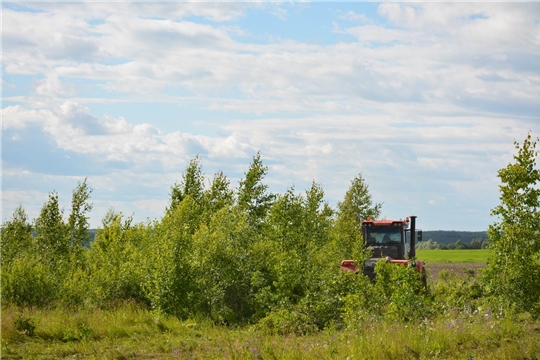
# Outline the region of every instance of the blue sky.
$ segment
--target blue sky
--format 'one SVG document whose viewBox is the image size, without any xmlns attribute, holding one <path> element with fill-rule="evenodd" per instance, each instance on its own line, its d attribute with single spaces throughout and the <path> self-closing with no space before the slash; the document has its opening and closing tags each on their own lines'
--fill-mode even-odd
<svg viewBox="0 0 540 360">
<path fill-rule="evenodd" d="M 20 203 L 32 218 L 37 216 L 50 191 L 56 190 L 67 215 L 73 189 L 85 176 L 93 189 L 91 225 L 96 228 L 110 207 L 140 221 L 162 217 L 172 184 L 179 181 L 188 161 L 199 154 L 207 177 L 223 170 L 235 188 L 258 150 L 269 170 L 266 180 L 273 192 L 283 192 L 292 186 L 301 193 L 314 181 L 322 185 L 331 206 L 342 199 L 352 179 L 360 173 L 366 180 L 375 201 L 383 203 L 383 216 L 391 219 L 417 214 L 419 226 L 426 230 L 485 230 L 494 220 L 488 213 L 499 202 L 497 171 L 512 160 L 514 140 L 522 141 L 529 132 L 540 137 L 540 3 L 390 3 L 168 2 L 36 3 L 2 2 L 2 219 L 7 219 Z"/>
</svg>

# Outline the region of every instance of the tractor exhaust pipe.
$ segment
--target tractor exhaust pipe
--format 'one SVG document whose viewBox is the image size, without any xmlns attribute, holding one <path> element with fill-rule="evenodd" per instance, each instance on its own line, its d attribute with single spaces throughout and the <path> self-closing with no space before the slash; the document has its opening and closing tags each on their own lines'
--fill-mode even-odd
<svg viewBox="0 0 540 360">
<path fill-rule="evenodd" d="M 411 223 L 410 232 L 410 245 L 409 258 L 415 258 L 416 256 L 415 244 L 416 232 L 416 220 L 417 216 L 410 216 Z"/>
</svg>

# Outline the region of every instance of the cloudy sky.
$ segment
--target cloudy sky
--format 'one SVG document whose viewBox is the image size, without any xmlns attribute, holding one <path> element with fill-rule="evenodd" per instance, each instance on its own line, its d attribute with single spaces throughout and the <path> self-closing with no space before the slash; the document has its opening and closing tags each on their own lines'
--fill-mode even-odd
<svg viewBox="0 0 540 360">
<path fill-rule="evenodd" d="M 273 192 L 282 192 L 292 186 L 301 193 L 314 181 L 321 184 L 331 205 L 342 199 L 352 179 L 361 172 L 375 200 L 383 203 L 383 216 L 394 219 L 417 214 L 419 226 L 426 230 L 485 230 L 494 220 L 488 213 L 499 202 L 497 171 L 512 160 L 514 140 L 522 141 L 529 132 L 540 137 L 540 3 L 525 3 L 240 3 L 162 2 L 38 3 L 2 2 L 2 219 L 8 219 L 17 205 L 21 203 L 32 219 L 37 216 L 50 191 L 57 190 L 65 212 L 69 214 L 71 191 L 85 176 L 93 189 L 91 225 L 97 227 L 109 207 L 140 220 L 161 218 L 168 201 L 170 186 L 179 181 L 188 161 L 199 154 L 206 176 L 223 170 L 235 188 L 258 150 L 270 171 L 266 180 Z"/>
</svg>

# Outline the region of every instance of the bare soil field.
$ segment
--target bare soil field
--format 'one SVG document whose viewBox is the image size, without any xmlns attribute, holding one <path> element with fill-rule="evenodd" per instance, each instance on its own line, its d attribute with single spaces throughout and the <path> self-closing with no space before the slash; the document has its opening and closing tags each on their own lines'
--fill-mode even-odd
<svg viewBox="0 0 540 360">
<path fill-rule="evenodd" d="M 461 276 L 465 277 L 468 270 L 474 270 L 475 274 L 479 274 L 486 264 L 477 262 L 470 263 L 427 263 L 426 266 L 428 277 L 431 281 L 438 281 L 438 276 L 441 270 L 445 269 L 449 271 L 452 271 Z"/>
</svg>

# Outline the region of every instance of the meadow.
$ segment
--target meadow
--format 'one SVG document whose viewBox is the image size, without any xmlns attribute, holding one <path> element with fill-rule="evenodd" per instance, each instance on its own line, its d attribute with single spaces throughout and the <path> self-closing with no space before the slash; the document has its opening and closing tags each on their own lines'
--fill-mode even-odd
<svg viewBox="0 0 540 360">
<path fill-rule="evenodd" d="M 419 250 L 418 257 L 426 260 L 429 265 L 439 266 L 442 276 L 430 280 L 427 291 L 422 295 L 434 299 L 430 306 L 418 309 L 426 312 L 407 320 L 397 316 L 359 317 L 365 304 L 349 307 L 350 314 L 343 314 L 345 321 L 327 326 L 321 330 L 306 328 L 301 330 L 298 321 L 291 320 L 290 324 L 281 325 L 278 330 L 266 321 L 238 326 L 218 324 L 207 317 L 194 318 L 182 320 L 177 317 L 159 313 L 133 302 L 118 303 L 112 309 L 57 307 L 53 308 L 19 307 L 11 305 L 2 307 L 2 359 L 278 359 L 441 359 L 537 359 L 540 352 L 540 321 L 527 313 L 504 314 L 474 303 L 470 295 L 474 291 L 475 279 L 473 275 L 464 278 L 453 268 L 470 264 L 472 259 L 483 261 L 488 254 L 486 250 Z"/>
<path fill-rule="evenodd" d="M 466 249 L 464 250 L 417 250 L 417 258 L 426 262 L 427 263 L 483 263 L 485 264 L 490 253 L 489 249 Z"/>
<path fill-rule="evenodd" d="M 118 303 L 113 309 L 67 308 L 60 307 L 45 309 L 11 306 L 2 306 L 2 359 L 267 359 L 507 359 L 538 359 L 540 352 L 540 321 L 527 313 L 501 314 L 489 307 L 471 306 L 470 294 L 475 284 L 474 276 L 464 278 L 453 271 L 451 266 L 467 263 L 435 263 L 446 268 L 439 279 L 430 282 L 424 296 L 434 298 L 433 307 L 422 308 L 426 313 L 408 320 L 390 316 L 360 318 L 351 322 L 351 314 L 344 314 L 345 322 L 333 324 L 321 330 L 307 328 L 299 331 L 299 323 L 292 321 L 286 331 L 278 331 L 266 322 L 236 326 L 217 324 L 206 317 L 182 320 L 175 316 L 160 314 L 133 302 Z M 361 313 L 362 303 L 350 311 Z M 428 253 L 448 252 L 428 250 Z M 453 262 L 460 258 L 454 255 Z"/>
<path fill-rule="evenodd" d="M 540 323 L 524 313 L 511 319 L 488 312 L 450 315 L 414 323 L 374 321 L 357 328 L 341 329 L 331 328 L 303 335 L 291 334 L 281 335 L 269 333 L 256 325 L 241 327 L 226 327 L 214 324 L 206 320 L 180 320 L 174 317 L 157 315 L 132 304 L 124 304 L 113 310 L 88 310 L 76 312 L 61 309 L 47 310 L 8 308 L 2 309 L 2 359 L 58 359 L 62 358 L 79 359 L 417 359 L 421 358 L 466 359 L 537 359 L 540 352 Z M 20 318 L 32 319 L 34 328 L 28 327 L 26 333 L 15 328 L 14 323 Z"/>
</svg>

